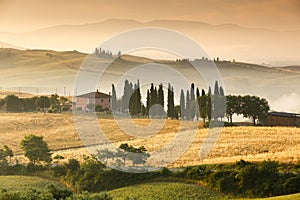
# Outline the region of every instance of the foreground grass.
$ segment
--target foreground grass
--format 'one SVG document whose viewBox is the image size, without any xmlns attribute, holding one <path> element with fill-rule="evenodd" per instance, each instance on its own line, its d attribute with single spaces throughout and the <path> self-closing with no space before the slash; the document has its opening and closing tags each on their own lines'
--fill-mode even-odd
<svg viewBox="0 0 300 200">
<path fill-rule="evenodd" d="M 163 200 L 171 199 L 175 200 L 194 199 L 229 199 L 223 195 L 193 184 L 179 183 L 166 183 L 160 182 L 158 183 L 149 183 L 126 187 L 113 190 L 107 193 L 115 199 L 124 199 L 129 198 L 127 199 L 149 200 L 153 199 L 154 200 L 158 199 Z"/>
<path fill-rule="evenodd" d="M 50 180 L 37 177 L 25 176 L 0 176 L 0 190 L 6 190 L 10 192 L 22 191 L 31 189 L 42 190 L 42 191 L 50 184 L 52 184 L 59 187 L 64 187 L 63 185 L 55 181 Z"/>
<path fill-rule="evenodd" d="M 257 200 L 295 200 L 300 199 L 300 193 L 295 194 L 287 195 L 273 197 L 265 198 L 252 198 L 250 199 Z M 242 199 L 238 199 L 241 200 L 250 200 L 245 198 L 244 198 Z"/>
</svg>

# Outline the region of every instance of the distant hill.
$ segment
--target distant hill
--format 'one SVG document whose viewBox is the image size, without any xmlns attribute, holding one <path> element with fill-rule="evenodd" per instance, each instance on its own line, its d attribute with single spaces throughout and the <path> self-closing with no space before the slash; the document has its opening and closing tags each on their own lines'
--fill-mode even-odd
<svg viewBox="0 0 300 200">
<path fill-rule="evenodd" d="M 14 45 L 8 44 L 0 41 L 0 47 L 3 48 L 11 48 L 16 49 L 23 50 L 26 48 L 16 46 Z"/>
<path fill-rule="evenodd" d="M 1 40 L 6 42 L 15 44 L 33 49 L 43 49 L 47 48 L 57 50 L 72 50 L 76 49 L 85 52 L 91 52 L 97 45 L 106 40 L 121 32 L 144 27 L 155 27 L 166 28 L 180 32 L 193 39 L 199 43 L 208 53 L 212 57 L 219 57 L 232 60 L 241 60 L 253 63 L 265 63 L 278 66 L 299 64 L 300 58 L 298 51 L 300 48 L 300 30 L 290 31 L 275 31 L 266 29 L 248 28 L 243 27 L 233 24 L 227 24 L 213 25 L 196 21 L 159 20 L 157 20 L 142 23 L 134 20 L 118 19 L 110 19 L 102 22 L 77 25 L 62 25 L 45 28 L 30 32 L 22 33 L 0 33 Z"/>
<path fill-rule="evenodd" d="M 283 67 L 279 67 L 279 69 L 281 69 L 285 71 L 293 72 L 300 73 L 300 66 L 287 66 Z"/>
</svg>

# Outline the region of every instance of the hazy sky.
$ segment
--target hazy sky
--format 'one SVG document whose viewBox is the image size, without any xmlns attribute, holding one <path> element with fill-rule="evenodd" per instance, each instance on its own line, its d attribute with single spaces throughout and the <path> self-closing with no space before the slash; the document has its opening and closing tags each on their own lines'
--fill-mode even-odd
<svg viewBox="0 0 300 200">
<path fill-rule="evenodd" d="M 187 20 L 200 21 L 212 24 L 232 23 L 247 27 L 251 27 L 266 28 L 278 30 L 300 30 L 300 0 L 202 0 L 191 0 L 187 1 L 171 0 L 153 0 L 149 1 L 133 0 L 115 0 L 111 1 L 95 0 L 0 0 L 0 31 L 5 32 L 24 32 L 55 25 L 68 24 L 78 24 L 98 22 L 108 19 L 113 18 L 131 19 L 143 22 L 159 19 L 166 19 Z"/>
</svg>

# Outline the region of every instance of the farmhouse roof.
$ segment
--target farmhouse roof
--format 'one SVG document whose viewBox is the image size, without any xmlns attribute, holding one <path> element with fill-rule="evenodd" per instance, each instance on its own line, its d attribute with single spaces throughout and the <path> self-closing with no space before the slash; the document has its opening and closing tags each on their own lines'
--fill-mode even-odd
<svg viewBox="0 0 300 200">
<path fill-rule="evenodd" d="M 300 114 L 294 113 L 281 112 L 271 111 L 273 112 L 269 112 L 268 115 L 277 116 L 292 117 L 300 117 Z"/>
<path fill-rule="evenodd" d="M 97 90 L 96 92 L 92 92 L 84 94 L 77 96 L 75 97 L 84 98 L 111 98 L 111 95 L 100 92 Z"/>
</svg>

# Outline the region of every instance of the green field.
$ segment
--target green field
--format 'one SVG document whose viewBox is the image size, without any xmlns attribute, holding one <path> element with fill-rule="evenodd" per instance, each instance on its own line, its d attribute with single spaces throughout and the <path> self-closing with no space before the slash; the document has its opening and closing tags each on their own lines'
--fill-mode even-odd
<svg viewBox="0 0 300 200">
<path fill-rule="evenodd" d="M 300 199 L 300 193 L 295 194 L 287 195 L 286 195 L 274 197 L 264 198 L 252 198 L 250 199 L 257 200 L 295 200 Z M 244 198 L 242 199 L 238 199 L 241 200 L 250 200 L 245 198 Z"/>
<path fill-rule="evenodd" d="M 107 192 L 112 198 L 118 200 L 129 199 L 148 200 L 155 199 L 166 200 L 171 199 L 175 200 L 196 199 L 233 199 L 233 198 L 207 189 L 201 186 L 194 184 L 180 183 L 154 182 L 153 183 L 149 183 L 130 186 L 112 190 Z M 46 191 L 45 190 L 49 184 L 53 184 L 59 187 L 66 187 L 58 182 L 42 178 L 37 177 L 23 176 L 0 176 L 0 190 L 6 190 L 10 192 L 24 191 L 28 191 L 31 189 L 42 191 Z M 275 197 L 265 198 L 250 198 L 257 200 L 291 200 L 300 199 L 300 193 L 296 194 Z M 250 200 L 247 198 L 241 198 L 238 200 Z"/>
<path fill-rule="evenodd" d="M 107 193 L 115 199 L 124 199 L 128 198 L 130 199 L 149 200 L 153 199 L 154 200 L 158 199 L 163 200 L 171 199 L 176 200 L 176 199 L 180 200 L 187 199 L 228 199 L 227 197 L 219 193 L 214 192 L 206 189 L 200 186 L 192 184 L 180 183 L 168 183 L 161 182 L 157 183 L 149 183 L 126 187 L 113 190 Z"/>
<path fill-rule="evenodd" d="M 58 182 L 42 178 L 37 177 L 25 176 L 0 176 L 0 190 L 6 190 L 10 192 L 21 191 L 33 189 L 40 190 L 45 190 L 48 185 L 51 184 L 55 185 L 59 187 L 64 187 L 63 185 Z"/>
</svg>

